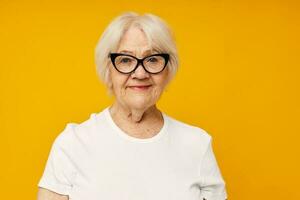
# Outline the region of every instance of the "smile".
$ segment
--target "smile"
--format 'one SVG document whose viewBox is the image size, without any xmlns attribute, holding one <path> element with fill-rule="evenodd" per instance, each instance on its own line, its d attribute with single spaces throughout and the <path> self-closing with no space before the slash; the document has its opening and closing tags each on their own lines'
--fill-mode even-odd
<svg viewBox="0 0 300 200">
<path fill-rule="evenodd" d="M 134 90 L 137 91 L 144 91 L 148 90 L 151 86 L 152 85 L 146 85 L 144 86 L 129 86 L 129 88 Z"/>
</svg>

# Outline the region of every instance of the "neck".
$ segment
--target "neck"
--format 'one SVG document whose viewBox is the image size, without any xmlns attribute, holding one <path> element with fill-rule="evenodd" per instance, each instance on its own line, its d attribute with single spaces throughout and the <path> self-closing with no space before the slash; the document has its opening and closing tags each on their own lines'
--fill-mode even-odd
<svg viewBox="0 0 300 200">
<path fill-rule="evenodd" d="M 140 124 L 152 119 L 159 118 L 160 118 L 160 112 L 157 108 L 155 104 L 147 108 L 133 108 L 124 106 L 116 102 L 111 106 L 110 110 L 112 117 L 117 121 L 127 121 L 127 123 L 134 124 Z"/>
<path fill-rule="evenodd" d="M 112 118 L 119 128 L 129 135 L 139 138 L 148 138 L 152 137 L 158 133 L 161 129 L 164 123 L 162 114 L 157 108 L 155 104 L 147 109 L 134 109 L 122 106 L 120 104 L 114 103 L 109 110 Z"/>
</svg>

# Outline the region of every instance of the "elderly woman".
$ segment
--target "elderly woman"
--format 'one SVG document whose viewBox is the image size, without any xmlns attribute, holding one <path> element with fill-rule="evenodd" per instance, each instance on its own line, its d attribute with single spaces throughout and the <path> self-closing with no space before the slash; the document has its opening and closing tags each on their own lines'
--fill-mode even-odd
<svg viewBox="0 0 300 200">
<path fill-rule="evenodd" d="M 176 72 L 178 65 L 177 50 L 171 33 L 167 25 L 158 17 L 151 14 L 139 15 L 132 13 L 125 13 L 114 20 L 107 28 L 100 39 L 96 49 L 96 60 L 98 73 L 115 99 L 114 103 L 100 112 L 91 114 L 89 119 L 79 124 L 68 123 L 65 128 L 54 141 L 44 172 L 38 184 L 39 188 L 38 195 L 38 200 L 191 200 L 223 200 L 227 198 L 225 184 L 219 169 L 212 149 L 211 136 L 202 129 L 176 120 L 162 112 L 156 106 L 157 101 Z"/>
</svg>

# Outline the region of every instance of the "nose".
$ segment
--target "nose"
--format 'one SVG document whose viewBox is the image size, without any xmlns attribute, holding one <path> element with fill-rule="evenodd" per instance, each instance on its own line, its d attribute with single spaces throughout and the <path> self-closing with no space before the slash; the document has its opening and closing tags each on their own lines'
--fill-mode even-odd
<svg viewBox="0 0 300 200">
<path fill-rule="evenodd" d="M 149 76 L 150 76 L 148 72 L 146 71 L 145 70 L 142 65 L 143 64 L 139 64 L 135 71 L 132 73 L 132 77 L 135 78 L 142 79 L 149 78 Z"/>
</svg>

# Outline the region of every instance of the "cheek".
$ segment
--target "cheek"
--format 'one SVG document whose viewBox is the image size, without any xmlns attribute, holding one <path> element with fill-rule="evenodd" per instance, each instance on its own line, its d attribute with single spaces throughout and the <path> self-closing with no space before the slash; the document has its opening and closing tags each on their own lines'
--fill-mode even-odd
<svg viewBox="0 0 300 200">
<path fill-rule="evenodd" d="M 164 87 L 161 85 L 160 85 L 156 87 L 153 93 L 154 93 L 155 97 L 157 98 L 163 93 Z"/>
<path fill-rule="evenodd" d="M 161 91 L 159 92 L 163 92 L 163 91 L 168 83 L 168 78 L 167 74 L 162 74 L 162 76 L 158 77 L 157 76 L 155 82 L 157 86 L 157 90 Z"/>
<path fill-rule="evenodd" d="M 125 95 L 125 88 L 126 82 L 128 77 L 114 71 L 111 71 L 110 76 L 112 85 L 112 89 L 116 96 Z"/>
<path fill-rule="evenodd" d="M 156 81 L 156 85 L 153 89 L 152 94 L 154 98 L 159 98 L 159 97 L 163 92 L 167 83 L 166 84 L 166 80 L 162 79 L 160 79 Z"/>
</svg>

